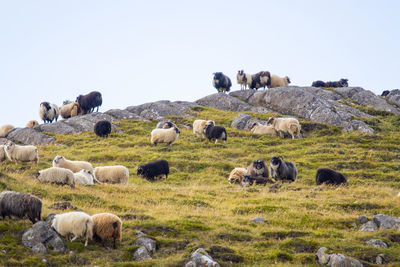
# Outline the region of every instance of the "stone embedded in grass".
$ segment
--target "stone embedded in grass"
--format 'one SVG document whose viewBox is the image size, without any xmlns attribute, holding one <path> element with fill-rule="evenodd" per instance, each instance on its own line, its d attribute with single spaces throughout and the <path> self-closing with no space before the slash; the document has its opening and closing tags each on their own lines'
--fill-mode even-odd
<svg viewBox="0 0 400 267">
<path fill-rule="evenodd" d="M 345 256 L 341 254 L 328 254 L 324 252 L 328 249 L 326 247 L 322 247 L 317 251 L 316 256 L 316 260 L 317 260 L 319 264 L 333 266 L 337 267 L 342 266 L 362 267 L 363 265 L 361 262 L 356 259 L 351 258 Z"/>
<path fill-rule="evenodd" d="M 374 247 L 384 248 L 388 248 L 388 244 L 383 241 L 379 239 L 372 239 L 366 242 L 367 245 L 370 245 Z"/>
<path fill-rule="evenodd" d="M 395 217 L 389 216 L 382 214 L 378 214 L 373 216 L 373 220 L 379 228 L 383 230 L 388 229 L 399 229 L 400 225 L 400 220 L 399 220 Z"/>
<path fill-rule="evenodd" d="M 217 267 L 221 267 L 221 265 L 215 261 L 213 259 L 203 248 L 198 248 L 191 256 L 191 260 L 185 264 L 185 267 L 199 267 L 208 266 Z"/>
<path fill-rule="evenodd" d="M 251 218 L 250 222 L 259 223 L 261 224 L 268 223 L 268 220 L 267 220 L 262 217 L 257 217 L 252 219 Z"/>
<path fill-rule="evenodd" d="M 135 250 L 133 257 L 135 261 L 140 261 L 148 259 L 151 259 L 151 255 L 150 257 L 148 250 L 147 251 L 146 247 L 142 246 Z"/>
<path fill-rule="evenodd" d="M 362 225 L 360 224 L 364 224 L 368 222 L 368 220 L 366 216 L 362 215 L 363 216 L 359 216 L 356 220 L 357 224 Z"/>
<path fill-rule="evenodd" d="M 22 241 L 23 245 L 31 249 L 36 253 L 47 253 L 47 247 L 49 246 L 53 248 L 52 251 L 57 252 L 64 252 L 66 249 L 65 245 L 57 234 L 47 223 L 43 221 L 39 221 L 32 226 L 29 230 L 24 233 L 22 237 Z"/>
<path fill-rule="evenodd" d="M 81 210 L 71 204 L 70 202 L 66 201 L 62 201 L 60 202 L 56 202 L 49 206 L 48 208 L 58 210 L 64 210 L 68 209 L 75 210 Z"/>
<path fill-rule="evenodd" d="M 375 231 L 379 228 L 378 227 L 373 221 L 368 221 L 368 222 L 362 225 L 361 224 L 360 231 L 369 231 L 367 232 Z"/>
<path fill-rule="evenodd" d="M 156 241 L 150 238 L 146 237 L 139 237 L 134 243 L 134 245 L 144 246 L 151 254 L 155 253 L 156 249 Z"/>
</svg>

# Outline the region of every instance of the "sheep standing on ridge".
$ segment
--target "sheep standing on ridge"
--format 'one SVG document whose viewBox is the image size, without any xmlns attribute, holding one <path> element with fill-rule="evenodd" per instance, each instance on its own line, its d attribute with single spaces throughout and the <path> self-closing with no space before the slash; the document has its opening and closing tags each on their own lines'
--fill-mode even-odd
<svg viewBox="0 0 400 267">
<path fill-rule="evenodd" d="M 90 170 L 93 174 L 93 165 L 86 161 L 75 161 L 69 160 L 62 156 L 57 155 L 54 159 L 53 162 L 53 167 L 57 167 L 64 168 L 68 169 L 75 173 L 78 172 L 83 169 Z"/>
<path fill-rule="evenodd" d="M 94 126 L 94 132 L 97 136 L 102 137 L 108 137 L 108 136 L 111 132 L 111 124 L 109 121 L 105 120 L 100 120 L 102 121 L 98 121 Z"/>
<path fill-rule="evenodd" d="M 215 73 L 214 74 L 213 81 L 213 85 L 218 91 L 219 92 L 229 92 L 232 85 L 230 78 L 222 73 L 223 72 L 217 72 Z"/>
<path fill-rule="evenodd" d="M 13 142 L 10 140 L 8 140 L 5 145 L 5 152 L 7 156 L 11 161 L 19 162 L 36 162 L 36 166 L 38 163 L 39 159 L 37 150 L 36 146 L 30 145 L 23 146 L 19 145 L 17 145 Z"/>
<path fill-rule="evenodd" d="M 52 123 L 54 119 L 57 122 L 59 115 L 59 109 L 57 105 L 55 104 L 51 104 L 48 102 L 43 102 L 40 104 L 40 108 L 39 113 L 40 117 L 44 122 L 45 123 Z"/>
<path fill-rule="evenodd" d="M 107 183 L 128 184 L 129 176 L 129 169 L 124 166 L 120 165 L 117 165 L 113 166 L 108 166 L 96 167 L 94 170 L 95 181 L 98 182 Z"/>
<path fill-rule="evenodd" d="M 282 136 L 280 137 L 284 137 L 283 134 L 284 133 L 290 134 L 293 138 L 291 139 L 300 138 L 300 134 L 301 128 L 300 124 L 298 120 L 294 118 L 282 118 L 270 117 L 268 120 L 267 125 L 272 125 L 277 132 Z"/>
<path fill-rule="evenodd" d="M 93 91 L 85 95 L 80 95 L 76 98 L 76 102 L 78 102 L 82 110 L 82 113 L 85 114 L 93 112 L 96 107 L 97 107 L 97 113 L 99 109 L 99 108 L 102 104 L 102 96 L 100 92 L 96 91 Z"/>
<path fill-rule="evenodd" d="M 291 182 L 295 181 L 297 178 L 297 169 L 295 165 L 295 164 L 283 160 L 281 156 L 276 157 L 272 155 L 270 163 L 271 171 L 271 176 L 276 180 L 280 179 L 281 180 L 287 180 Z"/>
<path fill-rule="evenodd" d="M 61 117 L 65 119 L 81 115 L 82 112 L 80 106 L 78 102 L 73 102 L 65 104 L 60 108 L 60 113 Z"/>
<path fill-rule="evenodd" d="M 167 143 L 168 146 L 175 142 L 178 138 L 180 133 L 180 131 L 175 125 L 171 128 L 167 129 L 153 129 L 151 133 L 151 144 L 156 146 L 159 143 Z"/>
<path fill-rule="evenodd" d="M 149 181 L 154 181 L 154 178 L 158 176 L 165 175 L 167 180 L 169 172 L 169 163 L 165 160 L 161 159 L 163 160 L 158 160 L 139 166 L 137 170 L 137 176 L 141 175 L 141 176 Z"/>
<path fill-rule="evenodd" d="M 60 185 L 68 185 L 72 188 L 76 187 L 75 186 L 74 174 L 71 170 L 63 168 L 55 167 L 51 167 L 40 171 L 36 173 L 36 177 L 40 182 L 45 183 L 52 183 Z"/>
<path fill-rule="evenodd" d="M 276 75 L 271 75 L 271 81 L 269 87 L 270 88 L 281 87 L 288 86 L 291 82 L 288 76 L 282 77 L 280 77 Z"/>
<path fill-rule="evenodd" d="M 84 236 L 85 238 L 85 247 L 88 243 L 88 239 L 93 239 L 93 229 L 94 223 L 92 217 L 87 214 L 83 212 L 70 212 L 66 213 L 60 214 L 55 215 L 51 225 L 59 234 L 63 236 L 67 236 L 70 234 L 74 235 L 70 241 L 73 242 L 77 238 Z"/>
<path fill-rule="evenodd" d="M 211 120 L 204 120 L 198 119 L 200 120 L 195 120 L 193 123 L 193 134 L 196 136 L 204 136 L 204 129 L 206 124 L 208 123 L 214 125 L 215 125 L 215 122 Z"/>
<path fill-rule="evenodd" d="M 250 130 L 252 133 L 257 134 L 264 134 L 272 136 L 278 136 L 278 133 L 272 125 L 263 125 L 257 122 L 255 122 L 252 126 Z"/>
<path fill-rule="evenodd" d="M 334 88 L 343 87 L 348 87 L 348 79 L 343 79 L 343 78 L 338 81 L 333 81 L 324 82 L 320 80 L 314 81 L 312 84 L 313 87 L 330 87 Z"/>
<path fill-rule="evenodd" d="M 42 202 L 39 198 L 29 194 L 11 191 L 5 191 L 0 194 L 0 214 L 4 220 L 7 215 L 11 220 L 11 216 L 15 216 L 19 218 L 24 218 L 22 217 L 27 216 L 30 221 L 34 224 L 36 222 L 41 220 Z"/>
<path fill-rule="evenodd" d="M 271 84 L 271 76 L 269 71 L 262 71 L 252 75 L 252 81 L 249 86 L 251 89 L 255 89 L 257 90 L 262 87 L 265 89 L 266 86 L 270 86 Z"/>
<path fill-rule="evenodd" d="M 241 89 L 246 89 L 252 85 L 252 75 L 250 74 L 244 73 L 244 70 L 239 70 L 237 76 L 237 83 L 241 85 Z"/>
<path fill-rule="evenodd" d="M 207 139 L 210 141 L 215 138 L 215 142 L 216 144 L 218 140 L 222 140 L 225 142 L 227 139 L 227 133 L 225 128 L 221 126 L 216 126 L 212 123 L 208 123 L 210 122 L 206 123 L 204 130 L 204 133 Z"/>
<path fill-rule="evenodd" d="M 34 120 L 30 120 L 26 125 L 27 128 L 31 128 L 32 129 L 37 126 L 39 125 L 38 121 Z"/>
<path fill-rule="evenodd" d="M 239 168 L 234 168 L 230 173 L 228 178 L 228 182 L 231 184 L 241 184 L 245 174 L 247 173 L 247 169 L 238 167 Z"/>
<path fill-rule="evenodd" d="M 116 240 L 121 240 L 121 235 L 122 223 L 121 219 L 117 216 L 113 214 L 109 213 L 99 213 L 101 214 L 96 214 L 92 216 L 94 224 L 93 230 L 95 238 L 99 238 L 104 246 L 104 242 L 108 239 L 113 239 L 113 248 L 116 249 Z"/>
<path fill-rule="evenodd" d="M 0 138 L 4 138 L 7 137 L 9 131 L 13 130 L 14 128 L 14 126 L 12 125 L 4 125 L 0 127 Z"/>
<path fill-rule="evenodd" d="M 320 185 L 324 183 L 328 185 L 342 185 L 342 184 L 346 186 L 348 185 L 347 181 L 344 175 L 338 172 L 328 168 L 320 168 L 317 170 L 316 177 L 316 185 Z"/>
</svg>

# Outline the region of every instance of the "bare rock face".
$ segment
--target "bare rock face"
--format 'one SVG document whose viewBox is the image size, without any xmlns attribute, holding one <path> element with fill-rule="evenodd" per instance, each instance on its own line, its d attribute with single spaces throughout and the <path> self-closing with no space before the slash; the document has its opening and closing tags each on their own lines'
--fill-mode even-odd
<svg viewBox="0 0 400 267">
<path fill-rule="evenodd" d="M 189 117 L 193 117 L 194 110 L 190 109 L 196 106 L 199 106 L 194 103 L 185 101 L 177 101 L 173 102 L 165 100 L 149 103 L 148 103 L 137 106 L 131 106 L 126 108 L 125 110 L 131 113 L 136 114 L 147 119 L 154 119 L 152 118 L 160 119 L 164 116 L 170 116 Z"/>
<path fill-rule="evenodd" d="M 36 253 L 47 253 L 48 247 L 51 247 L 53 252 L 63 252 L 67 249 L 64 244 L 56 232 L 52 229 L 50 227 L 47 223 L 43 221 L 39 221 L 32 226 L 29 230 L 24 233 L 22 237 L 22 241 L 23 245 L 31 249 Z"/>
<path fill-rule="evenodd" d="M 150 121 L 134 113 L 130 112 L 126 110 L 116 109 L 112 109 L 105 112 L 105 113 L 117 119 L 121 119 L 136 120 L 149 122 Z"/>
<path fill-rule="evenodd" d="M 381 230 L 390 229 L 399 229 L 400 225 L 400 221 L 398 218 L 382 214 L 378 214 L 373 216 L 373 220 L 376 224 Z"/>
<path fill-rule="evenodd" d="M 16 128 L 10 132 L 9 133 L 7 137 L 7 139 L 14 141 L 12 142 L 20 143 L 26 145 L 47 145 L 51 144 L 55 142 L 55 138 L 52 137 L 39 132 L 33 129 L 27 128 Z"/>
<path fill-rule="evenodd" d="M 395 90 L 391 90 L 386 96 L 386 101 L 390 104 L 394 105 L 399 108 L 400 108 L 400 90 L 398 89 L 393 89 Z"/>
<path fill-rule="evenodd" d="M 231 96 L 226 94 L 214 93 L 216 94 L 209 95 L 200 99 L 196 101 L 196 103 L 201 105 L 229 111 L 250 111 L 252 107 L 247 103 L 243 101 L 236 97 Z"/>
</svg>

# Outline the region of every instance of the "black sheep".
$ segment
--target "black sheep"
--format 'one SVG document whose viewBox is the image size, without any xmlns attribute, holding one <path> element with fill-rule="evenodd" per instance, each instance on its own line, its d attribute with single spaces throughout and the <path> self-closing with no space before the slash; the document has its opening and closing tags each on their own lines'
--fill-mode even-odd
<svg viewBox="0 0 400 267">
<path fill-rule="evenodd" d="M 252 186 L 255 181 L 256 185 L 264 185 L 264 186 L 268 183 L 274 183 L 274 181 L 266 177 L 258 176 L 244 175 L 242 183 L 242 186 Z"/>
<path fill-rule="evenodd" d="M 98 121 L 94 126 L 94 131 L 97 136 L 102 137 L 108 137 L 108 136 L 111 132 L 111 124 L 109 121 L 105 120 L 100 120 L 102 121 Z"/>
<path fill-rule="evenodd" d="M 297 178 L 297 169 L 295 165 L 293 163 L 289 162 L 283 160 L 281 156 L 276 157 L 272 156 L 270 161 L 271 173 L 272 178 L 276 179 L 276 180 L 280 179 L 281 180 L 287 180 L 292 182 L 296 180 Z"/>
<path fill-rule="evenodd" d="M 225 128 L 221 126 L 214 126 L 214 124 L 212 123 L 208 123 L 205 125 L 204 132 L 204 133 L 206 137 L 210 142 L 213 138 L 214 139 L 216 144 L 219 139 L 226 141 L 227 139 L 227 133 Z"/>
<path fill-rule="evenodd" d="M 339 80 L 341 81 L 333 81 L 324 82 L 320 80 L 314 81 L 312 84 L 313 87 L 331 87 L 335 88 L 342 87 L 348 87 L 348 79 L 343 79 L 343 78 Z"/>
<path fill-rule="evenodd" d="M 154 177 L 160 176 L 161 175 L 165 175 L 167 180 L 169 172 L 169 165 L 167 161 L 162 159 L 163 160 L 158 160 L 139 166 L 137 170 L 137 175 L 139 176 L 140 175 L 144 178 L 150 181 L 154 181 Z"/>
<path fill-rule="evenodd" d="M 79 95 L 76 100 L 76 102 L 78 102 L 82 110 L 83 114 L 92 113 L 97 106 L 97 113 L 99 109 L 99 106 L 103 105 L 102 104 L 102 96 L 100 92 L 96 91 L 93 91 L 85 95 Z"/>
<path fill-rule="evenodd" d="M 12 215 L 21 218 L 27 216 L 32 223 L 34 223 L 41 220 L 42 202 L 39 198 L 29 194 L 11 191 L 5 191 L 0 194 L 0 214 L 4 220 L 7 215 L 10 219 Z"/>
<path fill-rule="evenodd" d="M 382 97 L 386 97 L 390 92 L 389 90 L 384 90 L 381 95 Z"/>
<path fill-rule="evenodd" d="M 257 90 L 262 87 L 265 89 L 265 87 L 271 85 L 271 76 L 269 71 L 262 71 L 252 75 L 252 82 L 250 86 L 251 89 L 255 89 Z M 264 76 L 268 78 L 267 82 L 264 81 Z M 260 79 L 262 79 L 263 77 L 263 80 Z"/>
<path fill-rule="evenodd" d="M 223 72 L 216 72 L 215 74 L 214 72 L 213 85 L 218 91 L 219 92 L 229 92 L 232 85 L 230 78 L 222 73 Z"/>
<path fill-rule="evenodd" d="M 330 185 L 340 185 L 342 184 L 347 186 L 348 184 L 346 179 L 344 175 L 340 173 L 329 168 L 320 168 L 317 170 L 316 177 L 316 185 L 320 185 L 324 183 Z"/>
</svg>

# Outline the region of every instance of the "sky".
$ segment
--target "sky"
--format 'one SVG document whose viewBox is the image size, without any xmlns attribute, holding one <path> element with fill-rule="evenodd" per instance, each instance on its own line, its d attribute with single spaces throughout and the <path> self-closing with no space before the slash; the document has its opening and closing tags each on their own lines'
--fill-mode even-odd
<svg viewBox="0 0 400 267">
<path fill-rule="evenodd" d="M 9 124 L 23 128 L 28 120 L 35 119 L 41 123 L 39 116 L 39 104 L 45 100 L 60 106 L 64 100 L 75 100 L 77 96 L 95 90 L 100 91 L 103 96 L 102 112 L 115 108 L 123 109 L 128 106 L 161 100 L 180 100 L 193 101 L 218 91 L 212 86 L 213 72 L 221 71 L 232 79 L 232 90 L 241 90 L 236 81 L 236 72 L 242 69 L 249 74 L 267 70 L 280 76 L 289 76 L 293 85 L 308 86 L 315 80 L 332 81 L 347 77 L 350 86 L 359 86 L 379 94 L 384 90 L 399 88 L 400 52 L 400 1 L 345 0 L 325 1 L 316 0 L 212 1 L 206 0 L 198 1 L 70 0 L 66 1 L 43 0 L 11 1 L 0 0 L 0 91 L 2 102 L 0 106 L 0 125 Z"/>
</svg>

